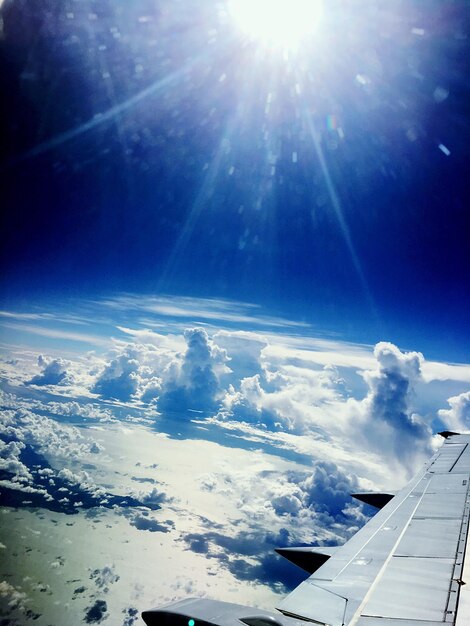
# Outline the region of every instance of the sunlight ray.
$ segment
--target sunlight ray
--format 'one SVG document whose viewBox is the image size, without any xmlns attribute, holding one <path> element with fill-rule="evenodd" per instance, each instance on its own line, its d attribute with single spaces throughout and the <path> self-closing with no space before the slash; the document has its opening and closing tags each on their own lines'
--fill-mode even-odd
<svg viewBox="0 0 470 626">
<path fill-rule="evenodd" d="M 315 151 L 326 186 L 328 193 L 338 224 L 351 258 L 352 263 L 361 284 L 365 296 L 370 308 L 376 319 L 378 319 L 378 314 L 377 309 L 352 239 L 348 225 L 344 217 L 340 199 L 337 193 L 327 165 L 323 149 L 316 130 L 310 112 L 304 111 L 305 118 L 313 143 Z"/>
<path fill-rule="evenodd" d="M 234 114 L 227 124 L 221 138 L 216 152 L 209 166 L 199 190 L 176 242 L 170 254 L 158 281 L 158 293 L 165 292 L 174 277 L 177 267 L 178 261 L 183 255 L 189 244 L 192 235 L 211 192 L 214 188 L 218 177 L 226 144 L 233 136 L 245 112 L 245 108 L 248 96 L 252 92 L 254 76 L 252 75 L 245 85 Z"/>
<path fill-rule="evenodd" d="M 158 93 L 165 89 L 175 85 L 185 77 L 197 63 L 206 58 L 208 54 L 202 54 L 191 59 L 180 68 L 168 75 L 156 81 L 133 96 L 120 103 L 113 106 L 102 113 L 96 114 L 89 120 L 69 130 L 59 134 L 41 143 L 10 161 L 10 165 L 14 165 L 20 162 L 39 156 L 52 150 L 114 119 L 118 116 L 141 102 L 149 97 Z"/>
</svg>

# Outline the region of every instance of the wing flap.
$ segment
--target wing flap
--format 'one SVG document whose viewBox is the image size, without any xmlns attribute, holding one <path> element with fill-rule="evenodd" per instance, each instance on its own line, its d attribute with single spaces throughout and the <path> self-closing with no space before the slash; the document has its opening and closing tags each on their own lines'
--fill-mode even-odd
<svg viewBox="0 0 470 626">
<path fill-rule="evenodd" d="M 452 576 L 454 565 L 454 559 L 437 559 L 394 556 L 391 560 L 374 589 L 369 600 L 363 610 L 361 615 L 375 617 L 397 619 L 440 621 L 444 621 L 449 591 L 449 582 Z"/>
<path fill-rule="evenodd" d="M 380 618 L 364 616 L 357 621 L 356 626 L 443 626 L 442 621 L 417 620 L 401 619 L 396 619 Z"/>
<path fill-rule="evenodd" d="M 347 608 L 347 598 L 341 596 L 330 590 L 313 583 L 310 578 L 298 587 L 301 592 L 298 594 L 296 603 L 290 605 L 290 609 L 283 609 L 279 606 L 279 610 L 286 615 L 301 619 L 305 619 L 328 626 L 334 624 L 344 624 L 344 620 Z"/>
<path fill-rule="evenodd" d="M 413 518 L 410 524 L 398 546 L 395 555 L 401 557 L 444 558 L 453 559 L 457 551 L 461 521 L 458 519 L 442 520 L 444 519 L 419 519 Z"/>
</svg>

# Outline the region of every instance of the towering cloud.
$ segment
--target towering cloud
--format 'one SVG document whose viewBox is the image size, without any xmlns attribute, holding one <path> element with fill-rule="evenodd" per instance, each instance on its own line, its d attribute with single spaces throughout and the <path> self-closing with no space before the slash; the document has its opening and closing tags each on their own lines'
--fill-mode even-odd
<svg viewBox="0 0 470 626">
<path fill-rule="evenodd" d="M 156 352 L 156 347 L 133 344 L 128 344 L 123 351 L 110 361 L 98 376 L 91 390 L 105 398 L 127 401 L 133 399 L 141 399 L 147 403 L 157 397 L 160 390 L 160 379 L 155 374 L 154 368 L 150 364 Z"/>
<path fill-rule="evenodd" d="M 103 397 L 122 401 L 139 400 L 146 403 L 158 400 L 158 409 L 164 412 L 173 411 L 183 411 L 189 409 L 211 411 L 216 407 L 220 394 L 219 376 L 229 371 L 225 364 L 228 358 L 225 350 L 218 347 L 210 338 L 204 329 L 185 330 L 184 337 L 187 348 L 183 354 L 161 349 L 157 346 L 148 343 L 142 344 L 129 344 L 108 363 L 97 377 L 91 391 Z"/>
<path fill-rule="evenodd" d="M 470 390 L 457 396 L 450 397 L 448 400 L 450 407 L 449 409 L 442 409 L 438 411 L 438 415 L 443 421 L 448 429 L 459 431 L 468 430 L 470 427 Z"/>
<path fill-rule="evenodd" d="M 126 351 L 115 358 L 107 365 L 97 379 L 92 389 L 93 393 L 98 393 L 104 397 L 122 400 L 127 400 L 136 393 L 138 389 L 140 364 L 138 358 L 139 354 L 137 349 L 129 347 Z"/>
<path fill-rule="evenodd" d="M 165 411 L 175 411 L 191 409 L 197 410 L 210 411 L 216 408 L 220 396 L 219 375 L 227 370 L 225 363 L 228 359 L 226 352 L 213 343 L 204 329 L 185 330 L 184 336 L 187 344 L 187 348 L 181 361 L 167 370 L 167 374 L 164 378 L 163 390 L 158 402 L 158 409 Z"/>
<path fill-rule="evenodd" d="M 368 436 L 377 446 L 381 446 L 386 450 L 391 448 L 396 457 L 404 461 L 406 457 L 413 457 L 413 447 L 417 445 L 424 451 L 429 443 L 431 432 L 419 416 L 411 411 L 412 400 L 415 384 L 421 377 L 421 367 L 424 357 L 419 353 L 415 352 L 403 353 L 393 344 L 386 342 L 380 342 L 375 347 L 374 354 L 377 360 L 377 369 L 364 373 L 364 378 L 369 387 L 369 392 L 364 404 L 367 410 L 369 420 L 365 427 L 369 429 Z"/>
<path fill-rule="evenodd" d="M 424 360 L 421 354 L 414 352 L 403 353 L 392 343 L 380 342 L 374 348 L 375 367 L 355 375 L 362 376 L 365 386 L 362 398 L 352 395 L 348 389 L 348 385 L 335 366 L 327 365 L 321 369 L 313 363 L 309 366 L 308 360 L 278 359 L 274 365 L 264 359 L 257 374 L 242 379 L 237 387 L 230 385 L 224 397 L 222 407 L 218 414 L 218 419 L 244 422 L 273 431 L 285 431 L 292 434 L 320 436 L 324 440 L 332 440 L 348 449 L 353 441 L 393 464 L 397 461 L 411 471 L 415 468 L 411 459 L 421 459 L 430 453 L 431 430 L 413 409 L 415 385 L 421 378 L 421 367 Z"/>
<path fill-rule="evenodd" d="M 42 386 L 47 385 L 53 385 L 66 384 L 69 379 L 66 368 L 67 366 L 67 362 L 61 358 L 51 359 L 42 355 L 39 355 L 38 360 L 38 365 L 42 368 L 42 372 L 28 381 L 28 384 L 38 385 Z"/>
<path fill-rule="evenodd" d="M 421 365 L 423 358 L 421 354 L 416 352 L 402 353 L 393 343 L 381 342 L 375 346 L 374 353 L 377 360 L 378 368 L 373 371 L 366 372 L 364 377 L 370 388 L 369 399 L 371 412 L 376 419 L 382 420 L 396 429 L 418 436 L 422 436 L 422 425 L 413 420 L 409 413 L 410 398 L 413 392 L 413 386 L 421 377 Z"/>
</svg>

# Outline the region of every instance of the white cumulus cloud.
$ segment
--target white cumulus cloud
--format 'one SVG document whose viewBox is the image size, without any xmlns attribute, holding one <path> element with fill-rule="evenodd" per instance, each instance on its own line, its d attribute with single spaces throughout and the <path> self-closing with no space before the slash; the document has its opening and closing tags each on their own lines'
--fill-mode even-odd
<svg viewBox="0 0 470 626">
<path fill-rule="evenodd" d="M 170 411 L 193 409 L 198 410 L 213 410 L 222 395 L 219 382 L 219 376 L 228 371 L 227 365 L 228 357 L 226 351 L 215 344 L 209 337 L 205 329 L 196 328 L 185 331 L 184 335 L 187 346 L 185 353 L 181 358 L 175 360 L 163 375 L 163 381 L 162 392 L 159 398 L 158 405 L 159 410 Z"/>
<path fill-rule="evenodd" d="M 45 385 L 64 385 L 71 382 L 70 377 L 67 371 L 68 362 L 61 358 L 52 359 L 43 355 L 39 355 L 38 360 L 38 365 L 42 370 L 40 374 L 34 376 L 28 383 L 29 384 L 42 386 Z"/>
<path fill-rule="evenodd" d="M 438 411 L 439 416 L 446 425 L 448 429 L 459 431 L 464 431 L 470 429 L 470 390 L 457 396 L 450 397 L 448 400 L 450 407 L 449 409 L 442 409 Z"/>
</svg>

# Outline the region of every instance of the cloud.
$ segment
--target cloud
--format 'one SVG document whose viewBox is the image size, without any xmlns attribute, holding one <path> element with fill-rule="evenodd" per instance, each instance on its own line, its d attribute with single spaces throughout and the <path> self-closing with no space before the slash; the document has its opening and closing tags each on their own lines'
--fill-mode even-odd
<svg viewBox="0 0 470 626">
<path fill-rule="evenodd" d="M 53 416 L 57 416 L 58 422 L 63 418 L 72 418 L 76 421 L 82 421 L 75 418 L 82 418 L 85 420 L 105 422 L 116 422 L 117 418 L 111 409 L 95 402 L 82 401 L 82 399 L 62 402 L 56 401 L 44 401 L 29 396 L 25 397 L 13 394 L 5 393 L 0 390 L 0 401 L 2 408 L 14 410 L 23 409 L 26 411 L 31 411 L 37 414 L 44 414 Z M 46 389 L 46 394 L 48 398 L 48 392 Z"/>
<path fill-rule="evenodd" d="M 0 598 L 2 599 L 2 603 L 6 609 L 6 616 L 15 611 L 25 614 L 27 618 L 32 618 L 36 615 L 26 607 L 29 601 L 26 593 L 19 588 L 17 588 L 5 581 L 0 581 Z M 5 623 L 10 623 L 7 619 Z"/>
<path fill-rule="evenodd" d="M 413 422 L 408 412 L 409 399 L 413 391 L 413 386 L 421 377 L 421 365 L 423 361 L 423 355 L 415 352 L 403 353 L 391 343 L 381 342 L 376 345 L 374 352 L 378 366 L 376 370 L 365 372 L 364 377 L 370 389 L 369 397 L 370 409 L 375 418 L 381 420 L 399 430 L 421 436 L 420 425 Z"/>
<path fill-rule="evenodd" d="M 104 304 L 114 310 L 135 310 L 150 313 L 169 318 L 196 319 L 214 321 L 219 324 L 226 322 L 230 324 L 256 326 L 290 328 L 307 328 L 308 324 L 271 316 L 265 315 L 259 305 L 249 303 L 219 299 L 167 296 L 153 297 L 135 296 L 131 294 L 125 294 L 99 302 L 100 306 Z"/>
<path fill-rule="evenodd" d="M 218 346 L 226 350 L 230 357 L 230 367 L 236 374 L 239 379 L 255 375 L 261 370 L 261 353 L 269 345 L 267 339 L 258 334 L 241 331 L 219 331 L 213 335 L 213 340 Z"/>
<path fill-rule="evenodd" d="M 84 621 L 88 624 L 93 624 L 100 623 L 108 617 L 107 612 L 107 605 L 106 601 L 102 600 L 96 600 L 94 604 L 85 611 L 85 616 Z"/>
<path fill-rule="evenodd" d="M 132 476 L 131 479 L 132 480 L 136 482 L 143 483 L 149 483 L 153 484 L 157 482 L 156 480 L 150 477 L 138 477 Z"/>
<path fill-rule="evenodd" d="M 145 493 L 137 493 L 123 496 L 108 492 L 102 486 L 98 485 L 87 471 L 76 471 L 69 468 L 79 466 L 89 469 L 97 469 L 89 461 L 100 462 L 95 458 L 105 450 L 102 445 L 74 427 L 24 409 L 14 410 L 4 410 L 0 417 L 0 487 L 4 504 L 11 507 L 33 506 L 72 515 L 78 514 L 80 510 L 88 510 L 96 507 L 134 511 L 144 507 L 148 510 L 155 511 L 161 508 L 161 503 L 172 501 L 166 495 L 154 487 Z M 57 469 L 49 465 L 49 458 Z"/>
<path fill-rule="evenodd" d="M 470 383 L 470 365 L 466 364 L 456 364 L 441 362 L 426 361 L 422 364 L 423 378 L 426 382 L 437 381 L 457 381 L 465 383 Z"/>
<path fill-rule="evenodd" d="M 89 492 L 93 497 L 105 496 L 106 492 L 102 489 L 97 487 L 92 481 L 90 476 L 85 470 L 78 473 L 74 472 L 67 468 L 62 468 L 56 474 L 57 478 L 64 482 L 69 488 L 71 485 L 78 487 L 81 492 Z"/>
<path fill-rule="evenodd" d="M 431 454 L 431 428 L 413 409 L 416 384 L 422 380 L 421 367 L 424 360 L 421 354 L 414 352 L 402 352 L 392 344 L 381 341 L 374 349 L 375 368 L 359 372 L 363 379 L 361 397 L 353 396 L 348 384 L 335 366 L 327 365 L 320 369 L 315 363 L 289 356 L 283 361 L 278 355 L 274 361 L 262 349 L 261 360 L 261 371 L 253 376 L 241 379 L 238 390 L 232 383 L 225 394 L 217 418 L 221 424 L 232 421 L 254 425 L 266 431 L 290 433 L 299 436 L 310 436 L 333 442 L 340 449 L 361 448 L 382 456 L 391 466 L 401 462 L 410 472 L 416 468 L 415 460 L 422 461 L 423 456 Z"/>
<path fill-rule="evenodd" d="M 226 365 L 228 358 L 225 350 L 218 347 L 208 336 L 207 332 L 203 329 L 196 328 L 184 331 L 187 348 L 181 360 L 175 361 L 163 376 L 163 382 L 162 392 L 158 401 L 158 409 L 164 411 L 184 411 L 189 409 L 210 411 L 216 408 L 221 395 L 221 390 L 219 384 L 219 376 L 228 371 Z"/>
<path fill-rule="evenodd" d="M 139 372 L 141 366 L 139 360 L 140 352 L 137 347 L 128 347 L 125 352 L 113 359 L 105 368 L 98 377 L 91 391 L 105 397 L 125 401 L 136 395 L 139 388 L 139 383 L 140 379 Z"/>
<path fill-rule="evenodd" d="M 116 418 L 111 410 L 100 406 L 96 403 L 88 402 L 82 403 L 77 401 L 63 402 L 58 402 L 54 401 L 45 403 L 37 402 L 29 402 L 30 407 L 46 411 L 50 414 L 61 416 L 82 417 L 86 419 L 108 422 L 116 421 Z"/>
<path fill-rule="evenodd" d="M 226 365 L 228 358 L 226 352 L 215 344 L 204 329 L 191 329 L 184 332 L 186 349 L 183 354 L 151 344 L 128 344 L 105 366 L 96 379 L 91 391 L 107 398 L 123 401 L 136 400 L 147 403 L 158 399 L 158 409 L 164 411 L 183 411 L 190 409 L 212 410 L 217 404 L 220 393 L 219 377 L 229 371 Z"/>
<path fill-rule="evenodd" d="M 395 345 L 385 342 L 379 342 L 373 351 L 377 361 L 377 366 L 375 370 L 366 371 L 363 375 L 370 391 L 363 403 L 368 419 L 362 426 L 366 437 L 377 446 L 383 446 L 386 450 L 393 451 L 394 455 L 403 462 L 408 462 L 419 454 L 431 454 L 431 430 L 418 415 L 412 412 L 411 408 L 415 385 L 421 378 L 421 367 L 424 360 L 422 354 L 415 352 L 402 353 Z"/>
<path fill-rule="evenodd" d="M 0 310 L 0 317 L 5 318 L 17 320 L 35 320 L 48 319 L 52 316 L 42 313 L 23 313 L 8 311 Z"/>
<path fill-rule="evenodd" d="M 148 516 L 148 513 L 142 513 L 134 516 L 130 523 L 133 526 L 139 530 L 147 531 L 152 532 L 157 532 L 168 533 L 173 525 L 172 523 L 160 523 L 156 520 Z"/>
<path fill-rule="evenodd" d="M 62 385 L 71 383 L 70 377 L 67 372 L 67 368 L 68 362 L 60 358 L 52 359 L 39 354 L 38 361 L 38 365 L 42 368 L 42 372 L 31 379 L 27 384 L 37 385 L 41 386 L 46 385 Z"/>
<path fill-rule="evenodd" d="M 122 498 L 109 494 L 103 489 L 97 486 L 86 471 L 73 472 L 64 464 L 81 463 L 92 456 L 102 453 L 103 447 L 88 436 L 84 436 L 76 427 L 60 423 L 46 416 L 22 409 L 16 411 L 4 410 L 0 417 L 0 468 L 2 475 L 3 498 L 13 506 L 25 506 L 21 493 L 31 494 L 34 505 L 70 514 L 77 513 L 77 507 L 97 506 L 103 498 L 108 497 L 114 503 L 120 502 Z M 57 470 L 49 466 L 47 458 L 53 458 L 54 465 L 63 467 Z M 131 506 L 142 503 L 127 498 Z"/>
<path fill-rule="evenodd" d="M 116 573 L 114 565 L 106 565 L 102 568 L 93 570 L 89 576 L 90 580 L 93 580 L 97 588 L 104 593 L 109 593 L 109 587 L 114 584 L 120 580 L 120 576 Z"/>
<path fill-rule="evenodd" d="M 219 330 L 210 337 L 204 329 L 188 329 L 184 335 L 171 335 L 169 339 L 150 330 L 134 330 L 120 327 L 137 341 L 133 344 L 116 342 L 111 359 L 97 372 L 88 389 L 106 399 L 129 403 L 146 411 L 147 418 L 154 416 L 157 409 L 170 419 L 192 410 L 202 412 L 201 418 L 209 414 L 217 415 L 220 423 L 233 421 L 252 425 L 264 431 L 290 433 L 301 437 L 305 435 L 336 442 L 338 449 L 351 449 L 352 440 L 372 452 L 382 453 L 392 465 L 394 456 L 401 463 L 404 457 L 400 437 L 409 439 L 410 445 L 420 442 L 417 458 L 422 459 L 423 443 L 429 439 L 429 428 L 415 406 L 415 387 L 421 394 L 428 384 L 422 374 L 428 365 L 418 353 L 403 353 L 393 344 L 379 343 L 374 352 L 368 348 L 335 340 L 223 330 Z M 50 402 L 43 408 L 58 415 L 74 415 L 102 420 L 116 419 L 112 409 L 100 407 L 98 403 Z M 79 371 L 91 363 L 91 359 L 80 364 L 72 363 L 68 369 L 76 380 L 86 381 Z M 429 421 L 430 408 L 422 405 L 422 411 Z M 340 353 L 349 357 L 345 362 L 337 358 Z M 336 368 L 332 362 L 344 363 Z M 187 349 L 180 349 L 183 341 Z"/>
<path fill-rule="evenodd" d="M 151 402 L 157 398 L 161 389 L 161 380 L 157 372 L 164 368 L 171 359 L 166 351 L 162 351 L 154 345 L 148 344 L 126 344 L 104 368 L 99 374 L 91 388 L 92 392 L 100 395 L 104 398 L 118 400 L 123 402 L 132 401 Z"/>
<path fill-rule="evenodd" d="M 274 591 L 278 593 L 285 593 L 293 589 L 305 579 L 306 575 L 297 568 L 291 566 L 274 552 L 274 547 L 285 546 L 289 541 L 289 532 L 283 527 L 276 533 L 257 528 L 247 531 L 243 530 L 231 537 L 215 531 L 189 533 L 185 538 L 188 548 L 194 552 L 205 555 L 209 559 L 216 560 L 223 568 L 227 570 L 239 581 L 247 581 L 251 584 L 262 584 L 267 585 Z"/>
<path fill-rule="evenodd" d="M 354 504 L 350 494 L 358 489 L 358 479 L 354 474 L 341 470 L 333 461 L 316 462 L 312 470 L 263 470 L 253 472 L 248 468 L 229 473 L 224 472 L 200 475 L 201 488 L 210 493 L 212 497 L 236 503 L 236 520 L 228 520 L 227 525 L 218 526 L 209 520 L 203 520 L 203 525 L 208 531 L 203 533 L 192 533 L 189 537 L 190 548 L 198 553 L 213 554 L 212 542 L 228 551 L 227 557 L 233 554 L 248 556 L 256 559 L 265 550 L 271 552 L 275 546 L 318 543 L 322 544 L 343 543 L 365 519 L 360 512 L 360 506 Z M 284 528 L 290 528 L 287 536 Z"/>
<path fill-rule="evenodd" d="M 231 501 L 237 501 L 237 520 L 227 520 L 226 525 L 216 527 L 210 519 L 203 521 L 204 530 L 187 533 L 185 541 L 191 551 L 215 560 L 239 580 L 267 584 L 277 593 L 289 591 L 305 578 L 304 574 L 275 555 L 273 548 L 296 545 L 323 545 L 340 544 L 352 534 L 366 519 L 352 502 L 350 494 L 356 490 L 358 485 L 356 477 L 340 470 L 333 462 L 317 463 L 312 471 L 263 471 L 254 473 L 239 471 L 231 475 L 205 475 L 201 477 L 202 484 L 209 486 L 209 491 Z"/>
<path fill-rule="evenodd" d="M 136 494 L 136 496 L 143 505 L 154 508 L 165 502 L 169 502 L 170 498 L 164 493 L 159 491 L 155 486 L 149 493 L 145 494 Z"/>
<path fill-rule="evenodd" d="M 185 342 L 183 337 L 180 333 L 176 334 L 169 333 L 164 335 L 148 328 L 138 329 L 132 328 L 128 328 L 124 326 L 117 326 L 118 330 L 126 335 L 131 336 L 136 344 L 151 345 L 158 347 L 160 353 L 163 352 L 171 352 L 173 353 L 181 351 L 185 346 Z M 152 320 L 145 320 L 145 324 L 152 325 Z"/>
<path fill-rule="evenodd" d="M 375 364 L 369 345 L 355 344 L 345 341 L 310 336 L 262 333 L 269 344 L 263 350 L 263 357 L 269 360 L 272 365 L 297 362 L 316 367 L 331 366 L 353 368 L 363 370 L 371 367 Z"/>
<path fill-rule="evenodd" d="M 89 449 L 90 453 L 94 454 L 98 454 L 104 450 L 105 448 L 100 444 L 96 442 L 92 442 L 90 445 Z"/>
<path fill-rule="evenodd" d="M 0 439 L 0 471 L 15 475 L 18 481 L 24 480 L 28 481 L 32 480 L 32 476 L 28 468 L 20 459 L 21 454 L 25 448 L 25 444 L 20 441 L 10 441 L 8 444 Z"/>
<path fill-rule="evenodd" d="M 41 326 L 37 326 L 25 324 L 3 323 L 2 326 L 15 330 L 54 339 L 70 342 L 77 342 L 89 344 L 91 346 L 95 347 L 99 345 L 107 346 L 110 342 L 97 335 L 92 335 L 65 330 L 61 330 L 57 328 L 48 328 Z"/>
<path fill-rule="evenodd" d="M 48 485 L 40 481 L 48 481 L 52 480 L 45 470 L 32 469 L 34 465 L 40 459 L 34 449 L 41 449 L 41 442 L 55 447 L 57 457 L 60 457 L 60 432 L 66 432 L 66 429 L 58 427 L 55 432 L 47 418 L 38 415 L 36 421 L 34 415 L 24 410 L 14 411 L 4 411 L 0 418 L 0 467 L 8 478 L 1 481 L 1 486 L 6 490 L 12 490 L 11 498 L 16 501 L 20 495 L 13 492 L 20 492 L 38 495 L 38 501 L 50 502 L 52 498 L 48 491 Z M 2 495 L 6 502 L 8 498 L 8 492 Z M 40 425 L 46 426 L 43 430 Z M 72 451 L 71 446 L 67 450 Z"/>
<path fill-rule="evenodd" d="M 313 473 L 297 483 L 301 493 L 301 499 L 303 506 L 309 509 L 313 508 L 318 514 L 327 515 L 331 521 L 328 525 L 344 522 L 350 515 L 351 494 L 358 490 L 358 483 L 355 475 L 347 475 L 332 462 L 318 462 Z"/>
<path fill-rule="evenodd" d="M 75 427 L 61 423 L 44 415 L 23 409 L 14 410 L 4 410 L 0 417 L 0 435 L 3 440 L 16 442 L 30 445 L 33 449 L 46 457 L 50 456 L 58 459 L 71 461 L 76 460 L 81 460 L 90 453 L 90 448 L 95 442 L 90 438 L 85 436 Z"/>
<path fill-rule="evenodd" d="M 139 619 L 139 612 L 137 608 L 133 607 L 128 607 L 121 612 L 125 615 L 123 625 L 121 626 L 133 626 Z"/>
<path fill-rule="evenodd" d="M 448 429 L 458 431 L 464 431 L 470 429 L 470 390 L 457 396 L 450 397 L 448 400 L 450 407 L 449 409 L 440 409 L 438 412 L 439 417 L 442 419 Z"/>
<path fill-rule="evenodd" d="M 330 461 L 317 461 L 312 472 L 288 472 L 281 476 L 267 476 L 265 486 L 266 506 L 273 509 L 276 516 L 289 519 L 289 527 L 294 535 L 298 532 L 304 533 L 304 528 L 310 526 L 310 530 L 320 528 L 323 535 L 323 540 L 328 540 L 325 531 L 329 532 L 337 537 L 336 541 L 340 543 L 351 534 L 352 518 L 358 517 L 350 495 L 358 490 L 358 480 L 354 474 L 344 472 L 334 463 Z"/>
<path fill-rule="evenodd" d="M 335 368 L 327 366 L 319 370 L 284 365 L 279 367 L 273 372 L 266 368 L 260 374 L 242 379 L 238 391 L 231 385 L 225 395 L 219 415 L 221 419 L 233 418 L 242 421 L 259 424 L 272 430 L 279 429 L 298 434 L 310 433 L 321 429 L 336 428 L 340 426 L 340 421 L 333 419 L 331 408 L 334 402 L 343 403 L 342 390 L 342 382 Z"/>
<path fill-rule="evenodd" d="M 282 427 L 282 415 L 275 408 L 272 412 L 263 405 L 267 403 L 267 394 L 261 387 L 260 375 L 256 374 L 255 376 L 242 379 L 240 386 L 240 391 L 237 393 L 231 384 L 223 400 L 223 407 L 219 413 L 219 417 L 223 419 L 229 416 L 233 419 L 243 422 L 248 422 L 271 428 Z M 274 403 L 270 403 L 272 407 Z"/>
</svg>

